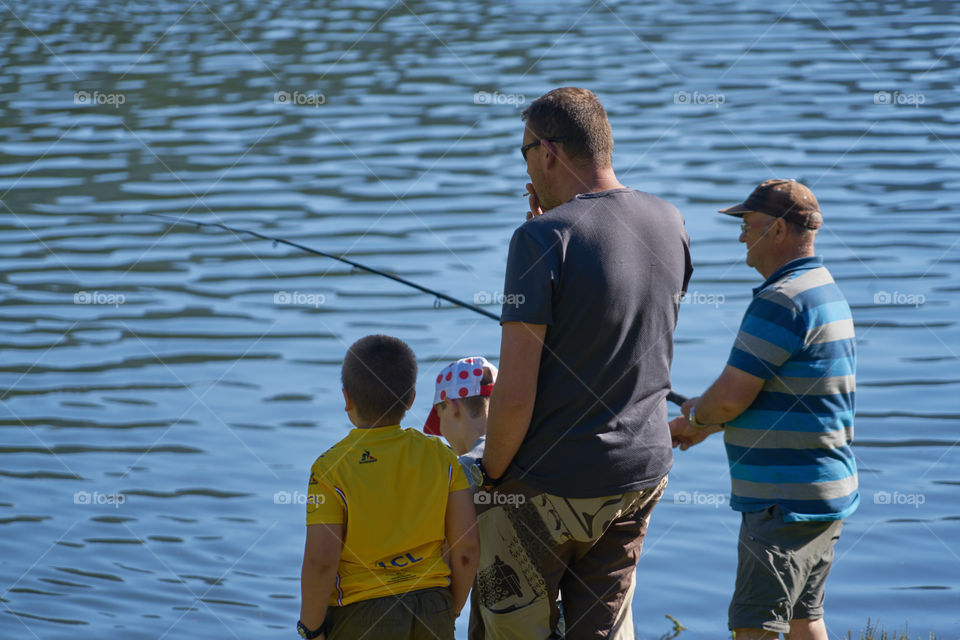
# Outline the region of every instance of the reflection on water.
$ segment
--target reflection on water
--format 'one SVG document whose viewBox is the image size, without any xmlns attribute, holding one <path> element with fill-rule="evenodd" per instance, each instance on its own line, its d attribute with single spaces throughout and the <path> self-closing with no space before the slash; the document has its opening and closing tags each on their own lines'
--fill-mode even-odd
<svg viewBox="0 0 960 640">
<path fill-rule="evenodd" d="M 339 398 L 338 366 L 346 345 L 367 332 L 388 332 L 408 340 L 421 359 L 420 398 L 429 397 L 432 372 L 458 356 L 499 354 L 497 323 L 345 265 L 228 232 L 172 225 L 141 214 L 160 213 L 249 227 L 354 258 L 472 302 L 495 296 L 502 286 L 506 242 L 525 212 L 518 109 L 552 86 L 580 84 L 598 91 L 612 117 L 620 180 L 674 201 L 686 215 L 697 268 L 678 331 L 673 386 L 684 394 L 702 389 L 719 370 L 757 276 L 743 264 L 734 223 L 714 214 L 768 176 L 795 177 L 812 185 L 827 215 L 818 245 L 854 308 L 860 348 L 858 447 L 864 504 L 845 529 L 829 589 L 828 622 L 832 637 L 875 620 L 956 638 L 960 600 L 957 493 L 960 463 L 956 444 L 958 233 L 957 31 L 950 2 L 722 2 L 520 4 L 429 2 L 266 2 L 64 3 L 38 0 L 4 6 L 0 87 L 0 323 L 2 584 L 1 636 L 289 637 L 298 613 L 304 477 L 311 461 L 347 429 Z M 675 491 L 724 492 L 727 466 L 718 441 L 678 456 L 669 491 L 651 526 L 634 607 L 640 637 L 657 637 L 669 629 L 668 612 L 690 629 L 682 637 L 717 637 L 732 586 L 737 518 L 728 508 L 674 503 Z M 420 424 L 427 406 L 418 402 L 407 423 Z"/>
</svg>

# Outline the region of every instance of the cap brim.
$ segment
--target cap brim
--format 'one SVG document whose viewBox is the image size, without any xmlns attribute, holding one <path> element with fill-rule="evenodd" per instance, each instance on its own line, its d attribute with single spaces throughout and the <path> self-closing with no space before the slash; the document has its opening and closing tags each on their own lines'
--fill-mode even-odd
<svg viewBox="0 0 960 640">
<path fill-rule="evenodd" d="M 423 428 L 424 433 L 429 435 L 440 436 L 441 434 L 439 417 L 435 406 L 434 405 Z"/>
<path fill-rule="evenodd" d="M 733 216 L 739 217 L 747 213 L 756 210 L 746 206 L 745 203 L 740 203 L 723 209 L 719 209 L 718 212 Z"/>
</svg>

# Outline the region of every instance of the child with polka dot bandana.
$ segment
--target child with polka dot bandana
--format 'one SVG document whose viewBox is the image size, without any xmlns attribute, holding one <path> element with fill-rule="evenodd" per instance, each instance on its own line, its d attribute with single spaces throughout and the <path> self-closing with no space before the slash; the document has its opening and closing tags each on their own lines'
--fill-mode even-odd
<svg viewBox="0 0 960 640">
<path fill-rule="evenodd" d="M 476 489 L 476 460 L 482 458 L 489 401 L 497 374 L 497 368 L 483 357 L 475 356 L 457 360 L 442 369 L 436 379 L 433 407 L 423 429 L 426 434 L 443 436 L 460 458 L 470 484 Z"/>
</svg>

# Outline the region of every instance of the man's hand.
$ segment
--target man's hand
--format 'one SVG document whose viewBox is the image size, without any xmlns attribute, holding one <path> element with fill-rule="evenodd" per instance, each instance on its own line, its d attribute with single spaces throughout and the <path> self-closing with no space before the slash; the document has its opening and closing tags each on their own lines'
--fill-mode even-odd
<svg viewBox="0 0 960 640">
<path fill-rule="evenodd" d="M 699 396 L 695 397 L 691 397 L 682 404 L 681 408 L 681 412 L 684 418 L 689 419 L 689 415 L 691 410 L 696 404 L 699 399 Z"/>
<path fill-rule="evenodd" d="M 527 183 L 526 188 L 529 195 L 528 201 L 530 210 L 526 213 L 526 221 L 543 214 L 543 212 L 539 200 L 532 183 Z"/>
<path fill-rule="evenodd" d="M 707 437 L 712 434 L 722 430 L 722 425 L 712 425 L 701 427 L 695 427 L 691 425 L 686 417 L 682 416 L 676 418 L 669 423 L 673 447 L 679 446 L 681 450 L 685 450 L 703 441 Z"/>
</svg>

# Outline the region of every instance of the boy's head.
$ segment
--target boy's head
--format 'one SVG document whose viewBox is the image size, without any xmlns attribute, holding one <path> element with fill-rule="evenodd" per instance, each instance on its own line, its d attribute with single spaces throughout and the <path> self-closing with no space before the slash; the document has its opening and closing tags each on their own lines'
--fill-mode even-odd
<svg viewBox="0 0 960 640">
<path fill-rule="evenodd" d="M 409 346 L 400 339 L 384 335 L 371 335 L 356 341 L 348 350 L 343 363 L 341 374 L 342 385 L 347 402 L 348 413 L 352 410 L 351 419 L 356 426 L 373 427 L 398 424 L 414 401 L 417 372 L 416 358 Z"/>
<path fill-rule="evenodd" d="M 436 379 L 434 405 L 424 427 L 424 432 L 431 435 L 443 435 L 457 451 L 461 444 L 469 447 L 477 437 L 484 432 L 489 400 L 497 376 L 497 368 L 482 357 L 477 356 L 458 360 L 444 367 Z M 468 433 L 461 433 L 464 428 L 472 425 L 476 427 Z M 473 433 L 480 428 L 480 434 Z"/>
</svg>

